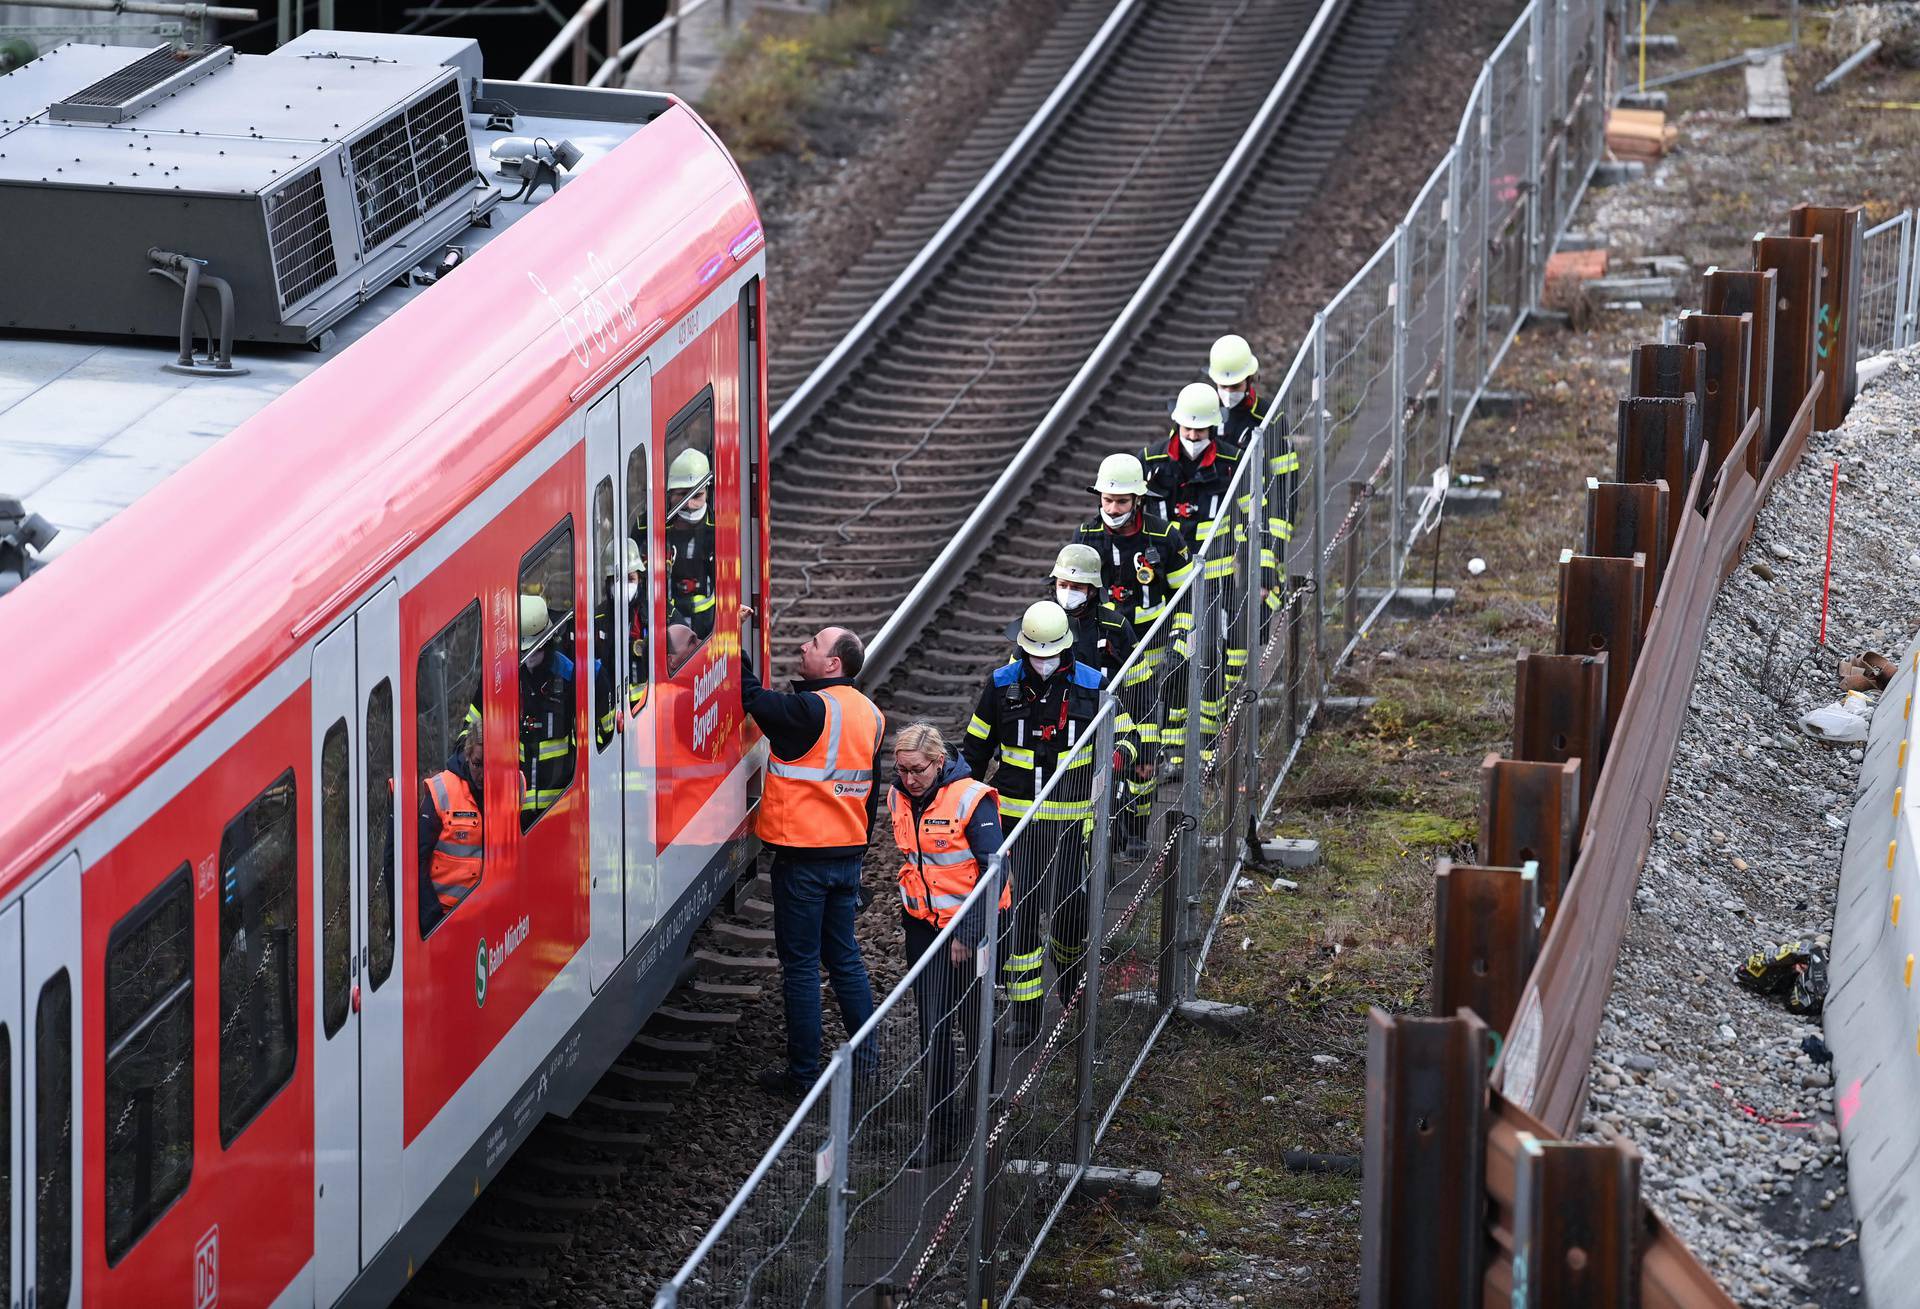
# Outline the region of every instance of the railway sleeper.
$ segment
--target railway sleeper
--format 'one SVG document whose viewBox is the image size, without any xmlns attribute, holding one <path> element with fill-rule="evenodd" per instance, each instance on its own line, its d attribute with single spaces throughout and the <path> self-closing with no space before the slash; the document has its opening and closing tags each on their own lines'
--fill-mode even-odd
<svg viewBox="0 0 1920 1309">
<path fill-rule="evenodd" d="M 586 1104 L 617 1114 L 657 1121 L 671 1118 L 673 1111 L 671 1104 L 660 1101 L 642 1101 L 591 1092 L 585 1099 Z"/>
<path fill-rule="evenodd" d="M 629 1042 L 628 1052 L 657 1057 L 668 1057 L 676 1059 L 701 1058 L 711 1055 L 714 1051 L 713 1042 L 703 1039 L 670 1039 L 642 1033 Z"/>
<path fill-rule="evenodd" d="M 649 1017 L 647 1025 L 694 1030 L 711 1030 L 731 1027 L 739 1022 L 741 1015 L 737 1012 L 683 1009 L 675 1006 L 662 1005 Z"/>
<path fill-rule="evenodd" d="M 486 1192 L 490 1196 L 496 1196 L 500 1202 L 531 1211 L 561 1215 L 582 1215 L 596 1212 L 606 1202 L 599 1197 L 583 1196 L 571 1192 L 563 1194 L 548 1194 L 516 1187 L 496 1187 Z"/>
<path fill-rule="evenodd" d="M 504 1245 L 535 1249 L 548 1249 L 569 1250 L 574 1241 L 576 1235 L 571 1231 L 556 1231 L 550 1232 L 495 1225 L 476 1225 L 470 1230 L 473 1236 Z"/>
<path fill-rule="evenodd" d="M 707 949 L 693 951 L 692 957 L 698 970 L 706 974 L 729 975 L 747 974 L 754 975 L 764 975 L 777 972 L 779 965 L 778 960 L 771 955 L 751 956 L 734 955 Z"/>
</svg>

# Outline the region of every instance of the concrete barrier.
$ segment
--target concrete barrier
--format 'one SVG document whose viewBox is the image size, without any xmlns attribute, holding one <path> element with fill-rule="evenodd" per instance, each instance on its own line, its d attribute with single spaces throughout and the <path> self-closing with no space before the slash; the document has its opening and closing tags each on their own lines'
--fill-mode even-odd
<svg viewBox="0 0 1920 1309">
<path fill-rule="evenodd" d="M 1826 1038 L 1834 1056 L 1835 1108 L 1849 1171 L 1849 1194 L 1857 1221 L 1868 1303 L 1885 1309 L 1914 1303 L 1913 1287 L 1920 1285 L 1920 1072 L 1920 995 L 1913 990 L 1916 953 L 1920 953 L 1920 830 L 1909 803 L 1920 774 L 1911 740 L 1920 638 L 1916 638 L 1875 709 L 1844 851 L 1836 910 L 1825 1017 Z"/>
</svg>

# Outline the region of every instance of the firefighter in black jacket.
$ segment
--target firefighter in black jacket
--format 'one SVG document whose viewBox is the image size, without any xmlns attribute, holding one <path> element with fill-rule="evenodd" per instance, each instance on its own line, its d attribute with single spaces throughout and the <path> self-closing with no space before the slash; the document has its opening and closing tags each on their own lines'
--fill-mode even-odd
<svg viewBox="0 0 1920 1309">
<path fill-rule="evenodd" d="M 716 606 L 715 525 L 711 504 L 712 474 L 708 456 L 691 447 L 674 457 L 668 473 L 668 519 L 664 535 L 668 556 L 668 623 L 679 622 L 688 626 L 701 641 L 712 632 Z"/>
<path fill-rule="evenodd" d="M 1262 643 L 1266 638 L 1272 615 L 1282 602 L 1281 569 L 1296 519 L 1300 465 L 1300 456 L 1291 445 L 1286 414 L 1281 412 L 1269 423 L 1265 437 L 1266 487 L 1266 535 L 1262 547 Z M 1210 349 L 1208 371 L 1224 411 L 1221 439 L 1239 451 L 1247 449 L 1253 430 L 1268 420 L 1268 409 L 1261 403 L 1256 387 L 1258 361 L 1244 337 L 1232 333 L 1218 338 Z M 1251 511 L 1251 496 L 1243 496 L 1239 505 L 1243 515 Z"/>
<path fill-rule="evenodd" d="M 1039 601 L 1027 608 L 1018 639 L 1024 657 L 992 672 L 967 729 L 962 755 L 974 777 L 986 779 L 988 765 L 998 756 L 1000 770 L 992 780 L 999 793 L 1002 823 L 1009 832 L 1030 812 L 1033 820 L 1014 848 L 1013 867 L 1012 941 L 1004 954 L 1003 975 L 1012 1009 L 1009 1034 L 1016 1047 L 1030 1042 L 1038 1032 L 1043 1008 L 1045 954 L 1053 955 L 1062 1000 L 1072 995 L 1088 945 L 1087 849 L 1093 836 L 1094 784 L 1100 770 L 1095 759 L 1093 722 L 1100 707 L 1101 674 L 1072 657 L 1073 636 L 1065 610 L 1052 601 Z M 1115 724 L 1114 773 L 1129 767 L 1136 754 L 1130 721 L 1122 708 Z M 1045 952 L 1042 947 L 1041 916 L 1050 918 Z M 1057 788 L 1036 804 L 1048 784 L 1064 772 Z"/>
</svg>

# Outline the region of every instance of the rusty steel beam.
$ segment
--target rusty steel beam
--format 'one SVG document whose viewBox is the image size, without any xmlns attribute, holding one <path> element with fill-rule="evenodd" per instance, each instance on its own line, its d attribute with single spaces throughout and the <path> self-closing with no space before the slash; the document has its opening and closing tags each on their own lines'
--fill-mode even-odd
<svg viewBox="0 0 1920 1309">
<path fill-rule="evenodd" d="M 1605 653 L 1568 655 L 1523 652 L 1517 657 L 1513 753 L 1514 759 L 1557 763 L 1576 758 L 1581 761 L 1576 831 L 1583 831 L 1594 788 L 1608 748 L 1607 689 L 1609 659 Z"/>
<path fill-rule="evenodd" d="M 1692 395 L 1675 398 L 1631 397 L 1619 399 L 1616 459 L 1616 480 L 1627 483 L 1665 480 L 1670 488 L 1667 519 L 1667 535 L 1669 542 L 1678 536 L 1681 517 L 1687 507 L 1683 498 L 1673 494 L 1671 489 L 1685 487 L 1700 456 L 1700 410 Z"/>
<path fill-rule="evenodd" d="M 1820 237 L 1822 241 L 1822 295 L 1816 315 L 1816 367 L 1828 380 L 1816 414 L 1818 429 L 1830 430 L 1839 426 L 1857 394 L 1858 330 L 1858 304 L 1862 254 L 1863 210 L 1859 205 L 1841 207 L 1798 204 L 1790 210 L 1790 234 L 1795 237 Z"/>
<path fill-rule="evenodd" d="M 1392 1309 L 1413 1303 L 1436 1309 L 1469 1309 L 1479 1303 L 1486 1250 L 1484 1156 L 1488 1129 L 1486 1085 L 1492 1047 L 1486 1025 L 1472 1014 L 1432 1019 L 1392 1016 L 1376 1007 L 1369 1010 L 1362 1182 L 1363 1218 L 1360 1298 L 1363 1309 Z"/>
<path fill-rule="evenodd" d="M 1636 553 L 1644 554 L 1648 561 L 1648 574 L 1643 592 L 1642 631 L 1650 624 L 1653 607 L 1666 566 L 1669 487 L 1665 479 L 1635 483 L 1603 483 L 1591 478 L 1587 482 L 1586 554 L 1629 559 Z"/>
<path fill-rule="evenodd" d="M 1692 394 L 1703 406 L 1705 398 L 1703 384 L 1706 367 L 1703 350 L 1687 343 L 1643 343 L 1634 347 L 1630 354 L 1630 379 L 1629 394 L 1634 397 L 1674 398 Z"/>
<path fill-rule="evenodd" d="M 1456 864 L 1442 857 L 1435 867 L 1435 956 L 1433 984 L 1434 1014 L 1445 1017 L 1469 1009 L 1491 1028 L 1496 1043 L 1503 1039 L 1537 952 L 1542 930 L 1537 866 L 1508 867 Z"/>
<path fill-rule="evenodd" d="M 1824 243 L 1821 237 L 1780 237 L 1761 234 L 1753 239 L 1754 268 L 1778 273 L 1772 390 L 1772 413 L 1766 457 L 1769 461 L 1783 440 L 1792 417 L 1811 384 L 1815 372 L 1818 310 L 1823 292 Z"/>
<path fill-rule="evenodd" d="M 1512 1256 L 1515 1245 L 1515 1207 L 1522 1133 L 1541 1141 L 1552 1139 L 1550 1129 L 1497 1095 L 1492 1097 L 1492 1121 L 1485 1160 L 1491 1232 L 1495 1247 L 1484 1283 L 1483 1309 L 1511 1309 L 1513 1279 Z M 1733 1300 L 1721 1289 L 1682 1241 L 1650 1210 L 1643 1207 L 1635 1219 L 1641 1251 L 1638 1306 L 1642 1309 L 1735 1309 Z"/>
<path fill-rule="evenodd" d="M 1712 315 L 1692 312 L 1681 315 L 1680 328 L 1683 339 L 1704 348 L 1704 366 L 1701 391 L 1703 436 L 1709 481 L 1734 446 L 1747 419 L 1752 323 L 1751 315 Z"/>
<path fill-rule="evenodd" d="M 1518 1133 L 1513 1238 L 1511 1309 L 1637 1309 L 1641 1264 L 1640 1155 L 1629 1142 L 1573 1143 L 1522 1133 Z"/>
<path fill-rule="evenodd" d="M 1646 573 L 1645 556 L 1638 554 L 1627 560 L 1578 555 L 1567 549 L 1561 554 L 1557 619 L 1559 640 L 1558 654 L 1608 654 L 1606 732 L 1611 742 L 1633 674 L 1642 632 L 1639 624 Z"/>
<path fill-rule="evenodd" d="M 1537 866 L 1540 903 L 1550 924 L 1575 861 L 1578 846 L 1580 776 L 1584 768 L 1579 758 L 1553 762 L 1502 759 L 1497 753 L 1488 753 L 1481 764 L 1479 855 L 1482 865 L 1501 867 Z"/>
<path fill-rule="evenodd" d="M 1756 271 L 1709 268 L 1703 279 L 1703 311 L 1710 315 L 1752 315 L 1748 375 L 1748 410 L 1760 409 L 1762 433 L 1771 433 L 1773 346 L 1777 316 L 1777 274 L 1769 270 Z M 1757 474 L 1759 450 L 1753 467 Z"/>
</svg>

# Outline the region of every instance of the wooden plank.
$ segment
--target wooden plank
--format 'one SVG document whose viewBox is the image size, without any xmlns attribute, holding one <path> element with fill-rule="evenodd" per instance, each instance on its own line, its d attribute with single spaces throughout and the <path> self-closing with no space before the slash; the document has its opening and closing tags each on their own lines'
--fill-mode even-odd
<svg viewBox="0 0 1920 1309">
<path fill-rule="evenodd" d="M 1775 53 L 1757 62 L 1750 59 L 1744 69 L 1747 94 L 1746 118 L 1757 121 L 1784 121 L 1792 118 L 1790 91 L 1785 66 L 1784 54 Z"/>
</svg>

